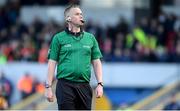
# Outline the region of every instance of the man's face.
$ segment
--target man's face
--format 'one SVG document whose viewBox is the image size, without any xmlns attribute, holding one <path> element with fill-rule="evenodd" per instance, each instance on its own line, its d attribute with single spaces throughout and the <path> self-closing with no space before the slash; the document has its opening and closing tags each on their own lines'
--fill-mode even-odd
<svg viewBox="0 0 180 111">
<path fill-rule="evenodd" d="M 82 12 L 80 8 L 73 8 L 69 10 L 71 11 L 69 12 L 71 19 L 71 23 L 77 26 L 81 26 L 85 24 L 80 21 L 84 19 L 83 18 Z"/>
</svg>

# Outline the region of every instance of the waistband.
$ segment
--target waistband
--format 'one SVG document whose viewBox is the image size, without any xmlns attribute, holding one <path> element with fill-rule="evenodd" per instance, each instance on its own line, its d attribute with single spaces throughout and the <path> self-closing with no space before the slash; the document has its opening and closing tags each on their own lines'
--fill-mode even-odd
<svg viewBox="0 0 180 111">
<path fill-rule="evenodd" d="M 68 80 L 63 78 L 59 78 L 61 79 L 58 79 L 58 81 L 70 83 L 77 84 L 89 84 L 89 82 L 79 82 Z"/>
</svg>

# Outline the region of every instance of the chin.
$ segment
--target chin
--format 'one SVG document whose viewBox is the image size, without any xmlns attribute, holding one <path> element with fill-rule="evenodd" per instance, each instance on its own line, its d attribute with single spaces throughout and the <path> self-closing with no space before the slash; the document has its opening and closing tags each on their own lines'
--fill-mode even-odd
<svg viewBox="0 0 180 111">
<path fill-rule="evenodd" d="M 84 26 L 84 24 L 79 25 L 82 26 Z"/>
<path fill-rule="evenodd" d="M 84 26 L 84 24 L 78 24 L 79 27 Z"/>
</svg>

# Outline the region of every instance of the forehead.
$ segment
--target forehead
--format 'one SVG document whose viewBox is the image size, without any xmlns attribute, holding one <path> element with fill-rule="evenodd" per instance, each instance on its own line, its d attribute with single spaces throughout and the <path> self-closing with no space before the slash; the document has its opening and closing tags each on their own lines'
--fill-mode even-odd
<svg viewBox="0 0 180 111">
<path fill-rule="evenodd" d="M 69 12 L 72 14 L 78 13 L 82 13 L 81 9 L 79 8 L 71 8 Z"/>
</svg>

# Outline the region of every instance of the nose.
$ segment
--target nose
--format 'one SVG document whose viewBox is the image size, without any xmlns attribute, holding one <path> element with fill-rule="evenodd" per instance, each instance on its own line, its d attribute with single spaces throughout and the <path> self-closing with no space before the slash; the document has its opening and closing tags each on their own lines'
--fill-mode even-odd
<svg viewBox="0 0 180 111">
<path fill-rule="evenodd" d="M 80 18 L 83 19 L 83 17 L 84 16 L 80 15 Z"/>
<path fill-rule="evenodd" d="M 80 16 L 81 20 L 83 17 L 83 15 L 81 13 Z"/>
</svg>

